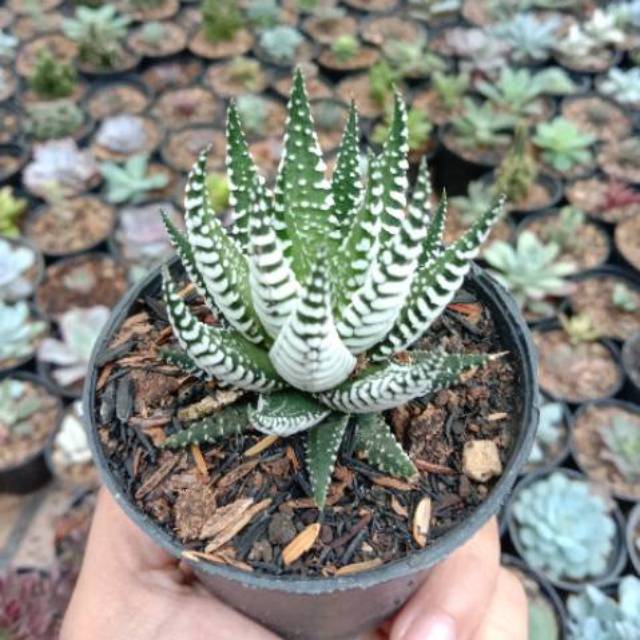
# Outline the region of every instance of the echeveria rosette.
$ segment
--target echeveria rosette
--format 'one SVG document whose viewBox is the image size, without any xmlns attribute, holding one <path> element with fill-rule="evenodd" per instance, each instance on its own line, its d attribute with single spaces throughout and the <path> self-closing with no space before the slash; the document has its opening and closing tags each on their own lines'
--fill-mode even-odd
<svg viewBox="0 0 640 640">
<path fill-rule="evenodd" d="M 214 440 L 252 427 L 264 433 L 284 437 L 307 430 L 307 465 L 317 504 L 323 506 L 337 454 L 353 413 L 356 446 L 375 466 L 392 475 L 410 477 L 417 472 L 381 413 L 456 382 L 463 372 L 488 362 L 490 355 L 411 350 L 461 286 L 477 251 L 504 207 L 497 201 L 453 244 L 444 248 L 442 240 L 446 210 L 446 198 L 432 215 L 429 175 L 424 161 L 410 200 L 408 196 L 407 117 L 404 101 L 396 94 L 388 136 L 379 155 L 371 157 L 366 185 L 359 174 L 358 121 L 356 108 L 352 104 L 332 179 L 328 180 L 302 75 L 298 70 L 293 81 L 282 158 L 272 194 L 250 156 L 235 105 L 230 104 L 227 120 L 227 169 L 234 220 L 230 230 L 220 224 L 205 188 L 207 150 L 202 152 L 190 173 L 186 186 L 184 236 L 165 218 L 170 237 L 190 279 L 221 321 L 215 326 L 200 321 L 182 299 L 166 268 L 163 272 L 163 290 L 169 318 L 182 351 L 164 351 L 166 359 L 191 372 L 258 394 L 257 401 L 233 406 L 169 437 L 164 446 L 175 447 Z"/>
</svg>

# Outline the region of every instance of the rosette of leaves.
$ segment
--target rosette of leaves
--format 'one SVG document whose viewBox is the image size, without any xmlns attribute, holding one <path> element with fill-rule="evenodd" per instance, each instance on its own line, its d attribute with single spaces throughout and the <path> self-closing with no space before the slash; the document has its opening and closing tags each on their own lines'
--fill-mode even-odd
<svg viewBox="0 0 640 640">
<path fill-rule="evenodd" d="M 265 30 L 261 33 L 259 43 L 263 50 L 276 62 L 282 64 L 291 64 L 294 62 L 297 49 L 304 42 L 304 38 L 296 28 L 289 25 L 279 25 Z"/>
<path fill-rule="evenodd" d="M 36 263 L 36 252 L 27 246 L 17 245 L 0 237 L 0 300 L 11 301 L 28 297 L 33 291 L 33 284 L 27 273 Z"/>
<path fill-rule="evenodd" d="M 621 579 L 619 583 L 617 600 L 607 595 L 597 588 L 588 584 L 583 591 L 578 594 L 570 595 L 567 602 L 567 607 L 569 616 L 568 631 L 569 640 L 630 640 L 640 637 L 640 580 L 635 576 L 629 575 Z"/>
<path fill-rule="evenodd" d="M 571 478 L 561 472 L 554 472 L 550 476 L 535 481 L 518 492 L 512 504 L 515 531 L 522 555 L 528 564 L 555 579 L 581 581 L 602 575 L 606 570 L 616 543 L 616 525 L 605 499 L 595 493 L 589 483 L 583 480 Z"/>
<path fill-rule="evenodd" d="M 0 234 L 9 237 L 15 237 L 20 235 L 20 230 L 17 224 L 20 218 L 26 210 L 27 204 L 26 200 L 15 196 L 11 186 L 0 187 Z"/>
<path fill-rule="evenodd" d="M 509 130 L 518 122 L 513 115 L 505 113 L 496 113 L 493 109 L 491 103 L 487 101 L 481 104 L 469 98 L 465 98 L 463 112 L 451 120 L 452 133 L 460 145 L 466 148 L 479 149 L 487 148 L 491 149 L 509 144 L 511 137 Z"/>
<path fill-rule="evenodd" d="M 27 435 L 31 432 L 30 418 L 40 407 L 40 402 L 37 397 L 25 395 L 26 385 L 19 379 L 5 378 L 0 383 L 0 443 L 4 444 L 12 438 Z"/>
<path fill-rule="evenodd" d="M 83 125 L 85 118 L 82 109 L 69 100 L 62 100 L 34 104 L 28 107 L 24 127 L 25 132 L 37 140 L 47 140 L 63 138 L 77 132 Z"/>
<path fill-rule="evenodd" d="M 559 115 L 551 121 L 538 123 L 535 134 L 532 139 L 534 144 L 541 150 L 541 157 L 546 163 L 558 171 L 565 172 L 582 165 L 587 165 L 592 161 L 593 155 L 590 147 L 595 141 L 594 137 L 579 130 L 574 123 Z"/>
<path fill-rule="evenodd" d="M 426 77 L 435 71 L 443 72 L 446 68 L 446 64 L 442 58 L 428 49 L 426 37 L 420 37 L 412 41 L 405 41 L 398 39 L 386 40 L 383 44 L 383 53 L 386 59 L 402 78 Z"/>
<path fill-rule="evenodd" d="M 610 424 L 603 425 L 598 431 L 605 446 L 602 457 L 611 462 L 626 481 L 632 483 L 640 481 L 640 428 L 637 423 L 621 415 L 616 415 Z"/>
<path fill-rule="evenodd" d="M 23 358 L 31 355 L 35 351 L 37 343 L 47 331 L 47 325 L 44 321 L 32 320 L 30 316 L 29 308 L 26 302 L 20 301 L 14 304 L 6 304 L 0 299 L 0 361 Z"/>
<path fill-rule="evenodd" d="M 616 68 L 610 69 L 604 79 L 599 83 L 598 88 L 600 92 L 621 104 L 633 104 L 640 103 L 640 67 L 634 67 L 627 70 Z"/>
<path fill-rule="evenodd" d="M 556 32 L 561 23 L 560 18 L 555 16 L 544 19 L 540 19 L 531 13 L 519 13 L 511 18 L 495 26 L 492 31 L 495 36 L 508 43 L 511 48 L 511 57 L 515 62 L 542 61 L 546 60 L 557 41 Z"/>
<path fill-rule="evenodd" d="M 38 53 L 34 70 L 28 79 L 28 83 L 31 89 L 36 92 L 38 96 L 49 99 L 63 98 L 69 96 L 73 93 L 77 79 L 77 74 L 75 68 L 70 64 L 66 62 L 56 60 L 52 53 L 45 49 L 41 49 Z"/>
<path fill-rule="evenodd" d="M 322 508 L 337 455 L 349 422 L 354 425 L 356 446 L 374 466 L 395 476 L 412 477 L 417 470 L 393 435 L 382 412 L 455 383 L 462 372 L 483 365 L 492 355 L 411 349 L 458 291 L 484 238 L 503 209 L 502 201 L 489 208 L 459 240 L 446 247 L 441 244 L 447 201 L 432 212 L 428 172 L 424 162 L 410 200 L 407 195 L 408 141 L 406 108 L 401 97 L 396 94 L 393 119 L 381 154 L 372 157 L 366 186 L 359 173 L 358 117 L 352 104 L 331 182 L 327 178 L 302 74 L 297 70 L 293 82 L 282 157 L 273 194 L 267 188 L 250 155 L 235 105 L 230 105 L 227 120 L 227 165 L 234 219 L 228 233 L 215 215 L 205 188 L 207 150 L 203 151 L 188 177 L 185 199 L 186 236 L 166 219 L 169 234 L 191 281 L 224 323 L 217 327 L 200 322 L 180 296 L 168 269 L 163 270 L 163 290 L 169 319 L 183 352 L 166 354 L 171 361 L 234 387 L 257 393 L 257 401 L 236 405 L 169 437 L 162 446 L 175 447 L 213 440 L 251 427 L 265 434 L 286 437 L 306 431 L 307 465 L 317 505 Z"/>
<path fill-rule="evenodd" d="M 235 0 L 202 0 L 201 9 L 203 29 L 206 39 L 213 43 L 221 42 L 231 40 L 235 35 L 244 25 L 244 18 Z"/>
<path fill-rule="evenodd" d="M 137 203 L 143 200 L 147 193 L 156 189 L 161 189 L 166 186 L 169 180 L 168 176 L 164 173 L 152 174 L 148 172 L 148 157 L 145 153 L 129 157 L 122 165 L 112 162 L 103 162 L 100 166 L 100 171 L 106 182 L 106 198 L 108 202 L 116 204 L 123 203 Z"/>
<path fill-rule="evenodd" d="M 432 77 L 432 85 L 442 106 L 450 110 L 456 108 L 462 100 L 470 85 L 470 77 L 468 73 L 452 74 L 446 74 L 439 71 L 435 71 Z"/>
</svg>

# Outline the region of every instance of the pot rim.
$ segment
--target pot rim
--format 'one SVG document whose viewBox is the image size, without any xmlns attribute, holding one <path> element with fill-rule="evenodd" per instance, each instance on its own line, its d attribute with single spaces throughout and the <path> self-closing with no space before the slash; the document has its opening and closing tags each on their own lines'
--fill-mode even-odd
<svg viewBox="0 0 640 640">
<path fill-rule="evenodd" d="M 448 532 L 423 551 L 412 553 L 376 568 L 352 575 L 323 578 L 253 574 L 230 566 L 183 558 L 184 549 L 178 544 L 147 515 L 141 512 L 124 493 L 115 477 L 109 470 L 99 439 L 95 421 L 95 388 L 97 377 L 96 359 L 107 346 L 113 333 L 125 318 L 132 304 L 158 277 L 161 267 L 157 267 L 130 289 L 114 308 L 110 319 L 103 328 L 94 345 L 83 394 L 83 412 L 90 448 L 104 484 L 127 515 L 158 545 L 175 557 L 186 561 L 197 571 L 237 582 L 246 587 L 293 594 L 316 595 L 359 588 L 363 589 L 427 569 L 442 560 L 465 542 L 492 516 L 496 514 L 516 480 L 529 455 L 535 434 L 539 411 L 539 395 L 536 378 L 536 357 L 531 336 L 514 300 L 493 278 L 474 265 L 471 272 L 473 286 L 486 300 L 490 300 L 494 309 L 502 311 L 503 326 L 508 326 L 514 344 L 522 378 L 522 414 L 520 420 L 521 427 L 510 457 L 502 474 L 483 503 Z M 164 264 L 174 267 L 179 261 L 174 257 Z"/>
</svg>

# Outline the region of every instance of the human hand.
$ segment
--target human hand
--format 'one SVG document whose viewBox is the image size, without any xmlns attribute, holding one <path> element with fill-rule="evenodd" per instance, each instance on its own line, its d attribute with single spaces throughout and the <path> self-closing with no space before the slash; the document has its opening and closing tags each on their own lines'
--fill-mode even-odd
<svg viewBox="0 0 640 640">
<path fill-rule="evenodd" d="M 107 492 L 102 490 L 98 501 L 81 573 L 63 624 L 60 640 L 235 640 L 277 640 L 277 636 L 213 597 L 181 569 L 177 560 L 159 548 L 130 521 Z M 490 522 L 466 544 L 432 570 L 426 582 L 395 617 L 363 640 L 527 640 L 527 608 L 524 593 L 518 579 L 499 566 L 499 541 L 495 519 Z"/>
</svg>

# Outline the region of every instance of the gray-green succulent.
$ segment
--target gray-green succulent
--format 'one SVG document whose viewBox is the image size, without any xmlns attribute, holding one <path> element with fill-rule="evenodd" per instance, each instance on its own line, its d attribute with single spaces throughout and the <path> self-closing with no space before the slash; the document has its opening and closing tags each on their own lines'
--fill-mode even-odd
<svg viewBox="0 0 640 640">
<path fill-rule="evenodd" d="M 446 200 L 432 213 L 428 171 L 423 161 L 411 199 L 407 198 L 408 140 L 406 107 L 398 93 L 388 137 L 379 155 L 372 157 L 366 186 L 359 173 L 358 117 L 352 104 L 332 179 L 328 181 L 301 72 L 295 72 L 282 158 L 272 194 L 251 159 L 236 107 L 231 103 L 227 118 L 227 166 L 234 219 L 230 233 L 219 223 L 204 187 L 207 151 L 203 151 L 190 173 L 185 194 L 186 236 L 166 219 L 167 229 L 190 279 L 224 324 L 214 327 L 198 320 L 180 294 L 167 268 L 163 273 L 163 288 L 168 316 L 182 350 L 169 355 L 190 370 L 257 394 L 257 403 L 251 400 L 170 436 L 163 446 L 176 447 L 214 439 L 252 427 L 265 434 L 285 437 L 307 430 L 307 464 L 317 505 L 323 507 L 332 471 L 347 425 L 354 423 L 356 447 L 375 465 L 391 475 L 411 477 L 417 470 L 394 436 L 381 412 L 454 383 L 463 372 L 486 363 L 493 355 L 420 350 L 419 340 L 460 288 L 480 245 L 503 209 L 503 202 L 495 202 L 460 239 L 445 248 L 442 244 Z"/>
<path fill-rule="evenodd" d="M 297 29 L 288 25 L 280 25 L 266 30 L 261 33 L 259 41 L 260 45 L 265 52 L 278 63 L 285 64 L 294 64 L 297 48 L 304 42 L 304 38 Z"/>
<path fill-rule="evenodd" d="M 47 324 L 43 321 L 32 319 L 27 302 L 21 301 L 12 304 L 6 304 L 0 299 L 0 361 L 23 358 L 31 355 L 35 352 L 38 343 L 47 331 Z"/>
<path fill-rule="evenodd" d="M 582 165 L 589 165 L 593 158 L 591 147 L 595 141 L 594 137 L 589 134 L 581 132 L 574 123 L 559 115 L 551 121 L 538 123 L 535 134 L 532 140 L 536 146 L 540 148 L 542 160 L 558 171 L 565 172 Z"/>
<path fill-rule="evenodd" d="M 117 204 L 124 203 L 140 203 L 150 190 L 161 189 L 167 185 L 169 180 L 168 176 L 164 173 L 154 174 L 148 172 L 148 156 L 143 153 L 129 157 L 122 165 L 112 162 L 103 162 L 100 166 L 100 171 L 106 183 L 106 199 L 111 203 Z"/>
<path fill-rule="evenodd" d="M 50 102 L 37 103 L 27 107 L 23 128 L 25 132 L 37 140 L 48 140 L 62 138 L 72 135 L 80 130 L 85 119 L 82 109 L 69 100 L 57 100 Z"/>
<path fill-rule="evenodd" d="M 605 78 L 600 82 L 598 87 L 600 92 L 621 104 L 632 104 L 640 103 L 640 67 L 634 67 L 627 70 L 616 68 L 610 69 Z"/>
<path fill-rule="evenodd" d="M 452 133 L 461 146 L 474 149 L 493 148 L 508 145 L 511 140 L 510 130 L 514 127 L 517 121 L 515 117 L 506 113 L 496 113 L 488 100 L 481 104 L 467 97 L 464 101 L 464 108 L 462 113 L 451 120 Z"/>
<path fill-rule="evenodd" d="M 26 386 L 20 379 L 5 378 L 0 383 L 0 445 L 13 436 L 19 436 L 27 434 L 32 430 L 28 419 L 40 408 L 40 402 L 37 397 L 33 397 L 25 394 Z"/>
<path fill-rule="evenodd" d="M 623 282 L 617 282 L 612 289 L 611 300 L 614 306 L 619 310 L 631 313 L 638 311 L 640 307 L 637 300 L 637 297 L 629 286 Z"/>
<path fill-rule="evenodd" d="M 627 483 L 635 483 L 640 481 L 640 425 L 638 421 L 622 415 L 616 415 L 610 423 L 602 425 L 599 430 L 599 434 L 605 446 L 602 457 L 612 463 Z"/>
<path fill-rule="evenodd" d="M 617 531 L 615 520 L 610 514 L 606 499 L 594 492 L 593 487 L 585 480 L 572 478 L 557 470 L 549 476 L 536 480 L 518 492 L 512 504 L 514 532 L 525 560 L 534 568 L 557 580 L 583 581 L 600 576 L 606 571 L 615 548 Z"/>
<path fill-rule="evenodd" d="M 551 50 L 557 41 L 556 31 L 560 25 L 560 19 L 556 16 L 546 19 L 540 19 L 531 13 L 520 13 L 494 27 L 493 33 L 502 40 L 506 41 L 511 47 L 511 57 L 515 62 L 542 61 L 548 58 Z"/>
</svg>

